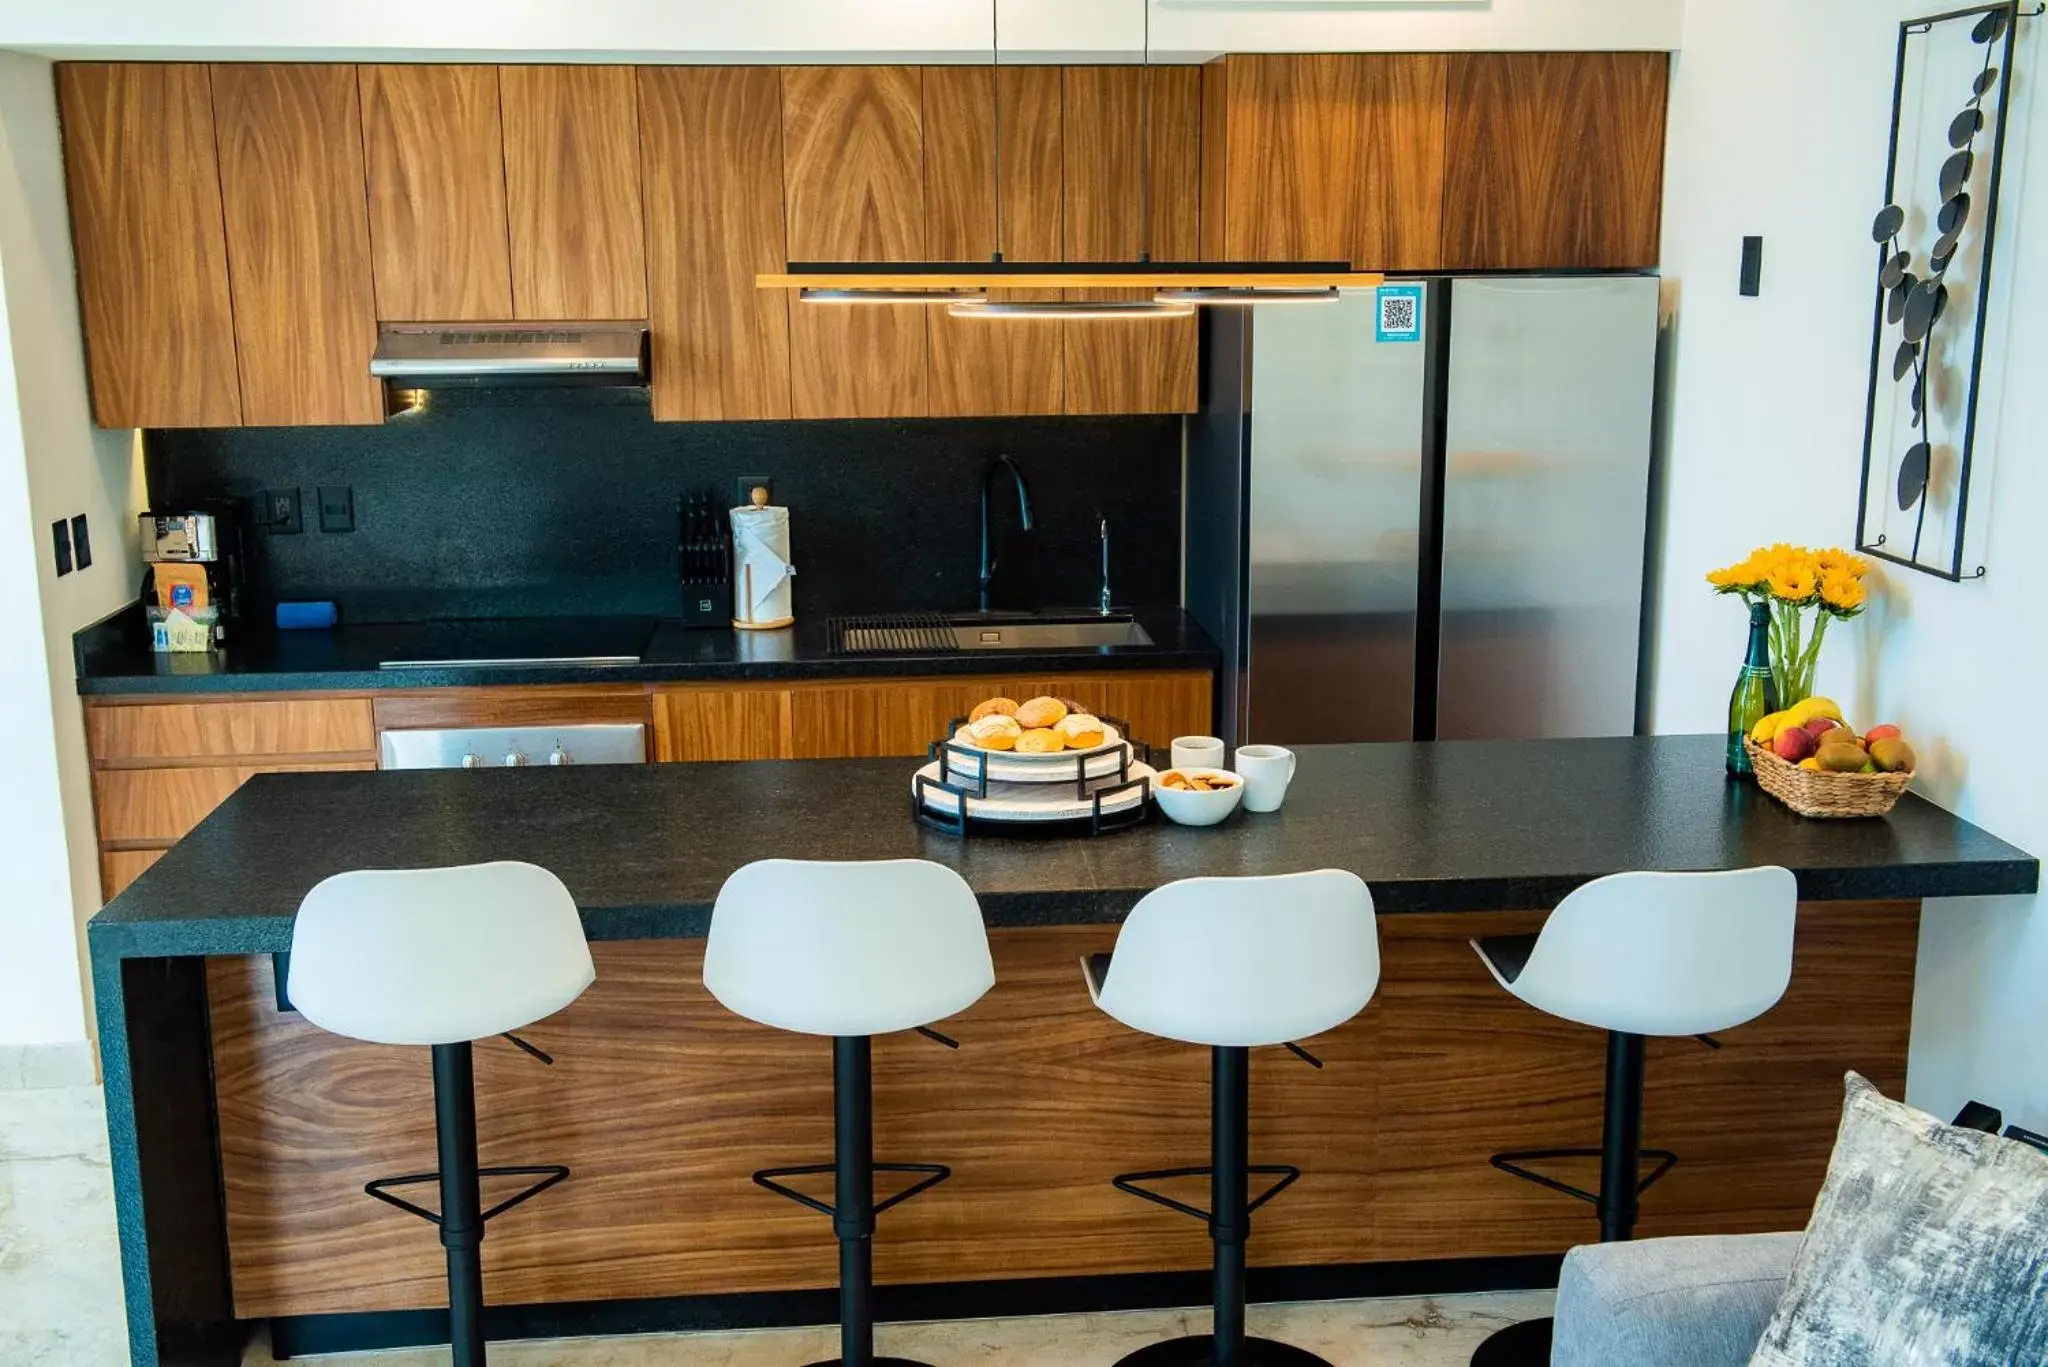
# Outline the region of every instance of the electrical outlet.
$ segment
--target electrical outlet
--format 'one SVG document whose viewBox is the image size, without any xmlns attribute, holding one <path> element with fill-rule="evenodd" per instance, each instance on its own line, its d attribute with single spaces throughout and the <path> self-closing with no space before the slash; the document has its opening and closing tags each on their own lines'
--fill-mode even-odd
<svg viewBox="0 0 2048 1367">
<path fill-rule="evenodd" d="M 92 557 L 87 515 L 82 513 L 73 516 L 70 520 L 70 525 L 75 567 L 81 571 L 91 567 Z"/>
<path fill-rule="evenodd" d="M 73 570 L 73 552 L 69 521 L 61 518 L 52 522 L 52 541 L 56 575 L 60 578 Z"/>
<path fill-rule="evenodd" d="M 284 489 L 268 489 L 264 491 L 265 525 L 270 532 L 281 534 L 297 534 L 303 531 L 301 495 L 297 488 Z"/>
<path fill-rule="evenodd" d="M 352 532 L 355 527 L 352 486 L 319 486 L 317 491 L 319 527 L 322 533 Z"/>
<path fill-rule="evenodd" d="M 773 502 L 774 489 L 772 476 L 758 475 L 756 476 L 739 476 L 735 482 L 735 507 L 745 507 L 751 505 L 751 491 L 758 487 L 768 489 L 769 503 Z"/>
</svg>

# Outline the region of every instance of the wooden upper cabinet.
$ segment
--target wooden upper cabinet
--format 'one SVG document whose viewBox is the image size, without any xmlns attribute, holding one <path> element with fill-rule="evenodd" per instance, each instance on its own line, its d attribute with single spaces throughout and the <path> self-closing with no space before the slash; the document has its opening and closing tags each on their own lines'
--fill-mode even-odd
<svg viewBox="0 0 2048 1367">
<path fill-rule="evenodd" d="M 1063 259 L 1063 179 L 1061 69 L 1054 67 L 1004 67 L 997 82 L 985 66 L 929 67 L 923 73 L 925 232 L 928 251 L 934 260 L 988 260 L 997 247 L 997 181 L 1000 173 L 1001 248 L 1006 261 L 1058 261 Z M 928 310 L 930 411 L 933 416 L 1038 415 L 1064 412 L 1064 329 L 1057 321 L 955 319 L 936 308 Z M 1000 290 L 990 296 L 1000 300 L 1058 299 L 1060 291 Z M 997 167 L 996 128 L 1000 93 L 1001 169 Z"/>
<path fill-rule="evenodd" d="M 56 68 L 67 180 L 94 419 L 102 427 L 233 426 L 242 421 L 208 68 L 191 64 L 65 63 Z"/>
<path fill-rule="evenodd" d="M 525 66 L 499 67 L 510 244 L 513 316 L 524 320 L 640 319 L 648 314 L 636 73 L 630 66 Z"/>
<path fill-rule="evenodd" d="M 785 261 L 780 73 L 774 67 L 642 67 L 638 73 L 647 243 L 653 415 L 658 420 L 788 419 L 791 411 L 789 301 L 786 292 L 757 289 L 756 273 L 780 270 Z"/>
<path fill-rule="evenodd" d="M 211 67 L 220 185 L 234 308 L 234 330 L 245 426 L 379 423 L 385 414 L 382 387 L 368 373 L 376 332 L 365 200 L 365 173 L 355 67 L 329 64 L 224 64 Z"/>
<path fill-rule="evenodd" d="M 1148 246 L 1154 260 L 1193 260 L 1199 256 L 1202 99 L 1200 67 L 1143 67 L 1068 67 L 1063 74 L 1064 226 L 1066 261 L 1134 261 Z M 1069 322 L 1064 327 L 1065 411 L 1078 414 L 1107 414 L 1191 412 L 1198 401 L 1198 327 L 1194 317 Z M 1150 291 L 1069 291 L 1070 297 L 1149 297 Z M 1146 166 L 1144 116 L 1148 94 L 1151 108 L 1151 156 Z M 1149 223 L 1141 187 L 1149 183 Z"/>
<path fill-rule="evenodd" d="M 1232 56 L 1217 59 L 1205 69 L 1203 256 L 1220 261 L 1342 261 L 1360 269 L 1428 270 L 1438 265 L 1441 231 L 1447 58 L 1439 54 L 1327 54 L 1299 56 Z"/>
<path fill-rule="evenodd" d="M 801 261 L 917 261 L 926 259 L 922 69 L 902 66 L 783 67 L 782 73 L 787 242 L 790 259 Z M 792 414 L 796 418 L 921 417 L 928 414 L 926 305 L 843 305 L 795 302 L 791 303 Z"/>
<path fill-rule="evenodd" d="M 498 68 L 494 66 L 365 65 L 358 69 L 367 172 L 371 248 L 378 317 L 387 321 L 504 320 L 513 316 Z"/>
<path fill-rule="evenodd" d="M 1469 53 L 1448 58 L 1447 162 L 1443 200 L 1441 264 L 1448 269 L 1572 268 L 1647 268 L 1658 262 L 1668 56 L 1662 53 Z"/>
</svg>

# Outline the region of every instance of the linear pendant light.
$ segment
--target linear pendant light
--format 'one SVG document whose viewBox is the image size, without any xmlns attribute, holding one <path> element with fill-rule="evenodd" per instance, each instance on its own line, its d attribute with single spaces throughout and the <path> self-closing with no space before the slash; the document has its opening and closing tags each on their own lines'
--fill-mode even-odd
<svg viewBox="0 0 2048 1367">
<path fill-rule="evenodd" d="M 798 289 L 800 302 L 820 304 L 944 304 L 952 316 L 967 318 L 1143 319 L 1185 317 L 1198 306 L 1326 302 L 1335 299 L 1339 288 L 1370 288 L 1384 280 L 1379 273 L 1355 271 L 1348 262 L 1155 262 L 1152 258 L 1150 16 L 1151 0 L 1142 0 L 1144 23 L 1141 129 L 1140 218 L 1142 247 L 1137 260 L 1122 262 L 1005 261 L 1003 254 L 999 0 L 991 0 L 991 68 L 994 152 L 992 163 L 995 249 L 987 261 L 893 262 L 789 262 L 783 271 L 757 274 L 758 289 Z M 1154 290 L 1152 299 L 1093 299 L 1041 301 L 990 301 L 988 290 L 1006 289 Z"/>
</svg>

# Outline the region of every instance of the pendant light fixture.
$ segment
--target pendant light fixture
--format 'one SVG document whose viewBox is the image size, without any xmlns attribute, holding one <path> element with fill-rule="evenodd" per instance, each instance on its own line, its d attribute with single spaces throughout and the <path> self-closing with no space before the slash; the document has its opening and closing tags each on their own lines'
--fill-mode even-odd
<svg viewBox="0 0 2048 1367">
<path fill-rule="evenodd" d="M 1152 258 L 1150 0 L 1144 0 L 1141 90 L 1140 251 L 1135 262 L 1006 261 L 1003 254 L 1002 141 L 1000 81 L 1000 0 L 991 0 L 991 85 L 993 112 L 994 249 L 988 261 L 904 262 L 789 262 L 783 271 L 757 274 L 758 289 L 798 289 L 800 302 L 816 304 L 946 304 L 951 315 L 964 318 L 1143 319 L 1186 317 L 1199 306 L 1330 302 L 1341 288 L 1370 288 L 1383 282 L 1380 273 L 1355 271 L 1348 262 L 1155 262 Z M 1153 290 L 1151 299 L 989 300 L 988 290 L 1006 289 Z"/>
</svg>

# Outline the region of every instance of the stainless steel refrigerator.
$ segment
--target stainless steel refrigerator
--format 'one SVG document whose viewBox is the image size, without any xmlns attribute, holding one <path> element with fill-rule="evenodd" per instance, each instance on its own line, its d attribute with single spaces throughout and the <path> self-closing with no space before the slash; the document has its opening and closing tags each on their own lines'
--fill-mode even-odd
<svg viewBox="0 0 2048 1367">
<path fill-rule="evenodd" d="M 1205 320 L 1204 405 L 1188 431 L 1187 606 L 1226 651 L 1221 723 L 1232 740 L 1288 744 L 1340 741 L 1624 735 L 1635 730 L 1658 315 L 1658 280 L 1648 276 L 1461 277 L 1426 282 L 1415 340 L 1379 340 L 1379 302 L 1371 291 L 1329 305 L 1213 310 Z"/>
</svg>

